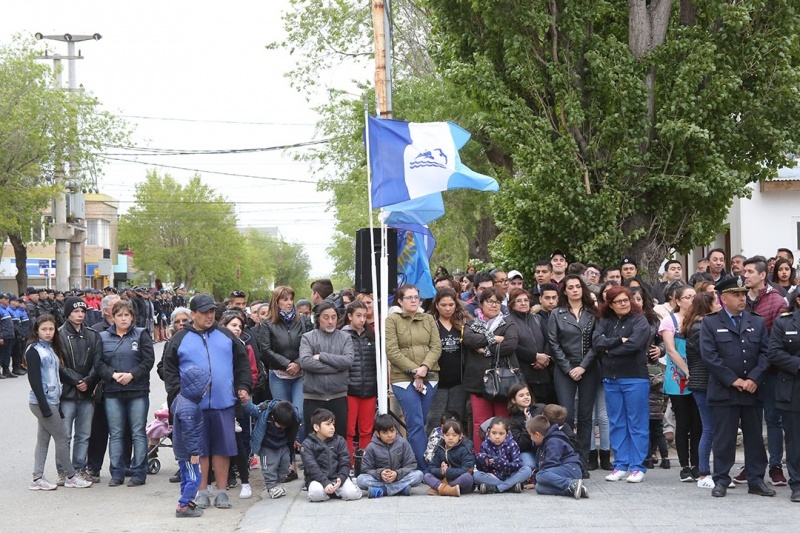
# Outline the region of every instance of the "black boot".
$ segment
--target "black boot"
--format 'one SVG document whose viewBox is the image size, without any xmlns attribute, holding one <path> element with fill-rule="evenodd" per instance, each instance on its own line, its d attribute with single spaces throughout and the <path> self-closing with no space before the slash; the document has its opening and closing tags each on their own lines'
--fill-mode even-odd
<svg viewBox="0 0 800 533">
<path fill-rule="evenodd" d="M 598 450 L 590 450 L 589 458 L 587 468 L 588 471 L 593 471 L 598 469 Z"/>
<path fill-rule="evenodd" d="M 610 450 L 599 450 L 600 468 L 607 471 L 613 471 L 613 466 L 610 460 Z"/>
</svg>

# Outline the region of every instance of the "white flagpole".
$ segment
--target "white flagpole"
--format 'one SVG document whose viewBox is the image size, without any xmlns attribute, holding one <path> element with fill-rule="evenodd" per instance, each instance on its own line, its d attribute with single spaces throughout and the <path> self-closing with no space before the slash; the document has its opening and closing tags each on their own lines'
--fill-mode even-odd
<svg viewBox="0 0 800 533">
<path fill-rule="evenodd" d="M 388 314 L 388 286 L 389 282 L 388 277 L 389 269 L 388 265 L 387 228 L 384 217 L 381 221 L 381 255 L 380 262 L 381 268 L 380 291 L 380 308 L 381 318 L 380 322 L 381 336 L 385 340 L 386 323 L 385 321 Z M 386 353 L 385 342 L 382 347 L 379 363 L 379 375 L 384 383 L 384 387 L 379 392 L 378 403 L 379 401 L 379 413 L 384 414 L 388 412 L 388 361 Z"/>
<path fill-rule="evenodd" d="M 371 271 L 373 298 L 373 314 L 376 309 L 375 303 L 376 297 L 382 311 L 375 317 L 378 321 L 375 331 L 376 365 L 379 370 L 377 378 L 379 413 L 383 414 L 387 412 L 388 400 L 387 396 L 388 392 L 387 373 L 381 370 L 384 366 L 386 361 L 384 345 L 385 331 L 384 321 L 386 316 L 383 310 L 384 304 L 382 293 L 378 290 L 379 284 L 375 254 L 375 242 L 373 218 L 372 182 L 370 152 L 368 103 L 365 96 L 364 110 L 365 114 L 365 126 L 366 130 L 365 139 L 367 158 L 367 172 L 369 219 Z"/>
</svg>

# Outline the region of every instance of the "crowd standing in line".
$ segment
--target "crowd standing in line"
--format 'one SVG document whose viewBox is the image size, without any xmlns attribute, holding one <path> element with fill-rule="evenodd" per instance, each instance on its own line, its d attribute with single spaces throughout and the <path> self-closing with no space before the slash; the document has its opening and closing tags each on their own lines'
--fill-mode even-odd
<svg viewBox="0 0 800 533">
<path fill-rule="evenodd" d="M 198 517 L 207 507 L 231 508 L 228 490 L 241 482 L 240 498 L 250 498 L 249 469 L 260 466 L 269 498 L 282 498 L 302 467 L 309 500 L 374 498 L 410 494 L 411 488 L 424 482 L 430 494 L 455 497 L 470 493 L 537 491 L 541 494 L 589 497 L 582 481 L 601 468 L 607 481 L 643 482 L 650 467 L 670 468 L 665 435 L 671 432 L 679 456 L 678 482 L 693 482 L 720 498 L 736 483 L 747 484 L 750 495 L 775 496 L 774 486 L 790 485 L 792 501 L 800 501 L 800 307 L 792 252 L 781 248 L 774 263 L 763 257 L 734 256 L 727 271 L 724 250 L 712 249 L 686 284 L 680 261 L 667 260 L 662 281 L 651 287 L 641 280 L 634 258 L 623 258 L 618 265 L 569 263 L 561 249 L 536 264 L 532 284 L 517 270 L 452 275 L 439 267 L 436 298 L 423 302 L 413 284 L 398 287 L 388 317 L 377 317 L 372 294 L 336 293 L 329 279 L 312 283 L 310 300 L 296 300 L 294 288 L 276 287 L 269 301 L 247 301 L 245 291 L 233 291 L 222 305 L 203 293 L 186 300 L 185 294 L 134 288 L 61 294 L 29 287 L 24 298 L 0 293 L 0 376 L 5 380 L 27 375 L 31 388 L 29 405 L 39 424 L 30 489 L 87 488 L 100 481 L 106 446 L 110 456 L 110 486 L 140 486 L 146 483 L 148 447 L 146 428 L 155 342 L 166 342 L 158 370 L 167 391 L 178 472 L 170 479 L 181 484 L 176 517 Z M 385 318 L 393 413 L 376 415 L 378 383 L 374 337 L 380 318 Z M 50 439 L 56 447 L 56 484 L 43 477 Z M 740 426 L 745 450 L 745 467 L 731 474 Z M 789 480 L 783 476 L 784 444 Z M 766 421 L 767 448 L 760 436 Z M 487 387 L 487 375 L 499 377 Z"/>
</svg>

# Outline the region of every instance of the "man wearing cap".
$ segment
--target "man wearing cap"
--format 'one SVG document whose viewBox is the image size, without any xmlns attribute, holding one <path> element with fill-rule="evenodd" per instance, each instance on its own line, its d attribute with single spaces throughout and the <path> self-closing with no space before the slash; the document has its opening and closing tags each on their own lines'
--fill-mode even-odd
<svg viewBox="0 0 800 533">
<path fill-rule="evenodd" d="M 630 257 L 624 257 L 621 262 L 620 267 L 621 276 L 623 281 L 632 278 L 636 276 L 638 272 L 638 267 L 634 259 Z"/>
<path fill-rule="evenodd" d="M 35 321 L 42 312 L 42 309 L 39 305 L 39 295 L 37 289 L 29 285 L 26 290 L 26 294 L 25 307 L 26 313 L 31 321 Z"/>
<path fill-rule="evenodd" d="M 100 480 L 88 471 L 87 462 L 89 439 L 91 434 L 94 409 L 92 394 L 96 385 L 100 379 L 94 368 L 95 361 L 103 355 L 103 345 L 100 335 L 95 331 L 84 325 L 87 309 L 86 303 L 78 296 L 71 296 L 65 300 L 63 311 L 66 321 L 58 331 L 64 352 L 65 364 L 59 369 L 62 383 L 61 408 L 68 434 L 72 442 L 72 465 L 77 472 L 89 481 Z M 62 465 L 57 465 L 59 472 L 63 472 Z"/>
<path fill-rule="evenodd" d="M 523 289 L 524 284 L 524 280 L 523 276 L 521 272 L 517 270 L 511 270 L 508 274 L 509 286 L 508 291 L 510 292 L 516 289 Z"/>
<path fill-rule="evenodd" d="M 763 318 L 745 311 L 747 288 L 743 277 L 726 277 L 715 285 L 723 304 L 723 309 L 704 318 L 701 323 L 701 356 L 710 373 L 707 394 L 707 401 L 712 410 L 715 432 L 713 442 L 713 480 L 715 485 L 711 495 L 715 497 L 724 497 L 731 480 L 729 473 L 735 459 L 737 432 L 741 424 L 745 454 L 745 466 L 749 493 L 764 496 L 774 496 L 775 492 L 764 483 L 767 459 L 762 436 L 762 423 L 764 392 L 762 387 L 768 365 L 767 353 L 769 340 L 765 323 Z"/>
<path fill-rule="evenodd" d="M 230 508 L 231 504 L 226 492 L 226 487 L 231 456 L 236 456 L 238 452 L 235 434 L 235 415 L 234 408 L 237 397 L 243 403 L 249 400 L 252 381 L 248 355 L 243 344 L 226 328 L 219 327 L 215 322 L 216 304 L 211 296 L 199 293 L 190 300 L 191 322 L 174 334 L 163 356 L 163 371 L 169 406 L 179 393 L 181 376 L 189 367 L 196 366 L 211 374 L 211 386 L 209 391 L 200 403 L 204 415 L 205 441 L 200 459 L 202 479 L 195 502 L 198 507 L 205 508 L 211 505 L 211 494 L 208 488 L 209 465 L 213 468 L 217 490 L 214 505 L 219 508 Z"/>
<path fill-rule="evenodd" d="M 11 378 L 16 378 L 17 376 L 11 372 L 11 359 L 16 339 L 16 335 L 14 327 L 12 314 L 9 310 L 9 295 L 4 293 L 0 293 L 0 379 Z"/>
<path fill-rule="evenodd" d="M 553 251 L 550 257 L 550 262 L 552 269 L 551 282 L 556 283 L 561 288 L 563 281 L 566 276 L 566 272 L 568 264 L 566 256 L 559 248 Z"/>
<path fill-rule="evenodd" d="M 8 309 L 11 314 L 15 329 L 16 338 L 12 352 L 12 374 L 19 376 L 27 374 L 27 372 L 24 368 L 24 354 L 26 347 L 26 343 L 31 333 L 32 324 L 25 310 L 25 302 L 11 293 L 9 300 L 9 304 Z"/>
</svg>

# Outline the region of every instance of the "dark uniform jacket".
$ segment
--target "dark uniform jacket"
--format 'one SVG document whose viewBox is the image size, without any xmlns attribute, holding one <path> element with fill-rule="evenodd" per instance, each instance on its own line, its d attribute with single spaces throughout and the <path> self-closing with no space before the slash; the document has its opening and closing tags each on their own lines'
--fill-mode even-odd
<svg viewBox="0 0 800 533">
<path fill-rule="evenodd" d="M 763 383 L 769 363 L 767 356 L 769 338 L 763 318 L 743 311 L 738 330 L 724 309 L 704 317 L 701 323 L 701 357 L 708 367 L 710 374 L 707 392 L 708 405 L 730 406 L 735 405 L 762 405 L 764 398 Z M 737 390 L 732 385 L 737 378 L 754 380 L 759 386 L 755 394 Z"/>
<path fill-rule="evenodd" d="M 775 392 L 777 408 L 790 411 L 800 411 L 800 310 L 793 313 L 785 313 L 777 318 L 774 323 L 769 343 L 768 354 L 769 361 L 778 371 L 778 379 Z"/>
</svg>

